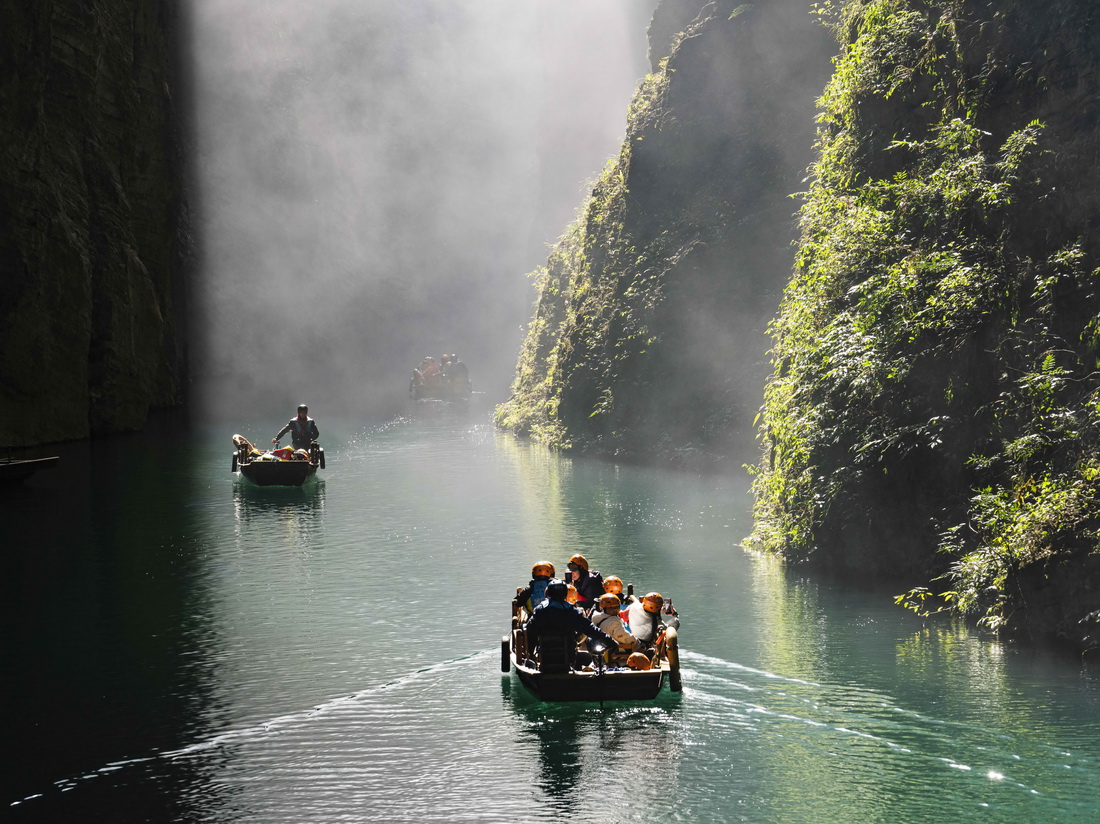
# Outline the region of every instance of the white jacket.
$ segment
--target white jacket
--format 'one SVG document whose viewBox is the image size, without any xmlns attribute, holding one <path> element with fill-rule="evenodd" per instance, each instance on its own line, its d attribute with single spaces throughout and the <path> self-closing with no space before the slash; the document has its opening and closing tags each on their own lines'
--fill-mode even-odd
<svg viewBox="0 0 1100 824">
<path fill-rule="evenodd" d="M 643 648 L 637 641 L 633 635 L 629 632 L 618 614 L 610 614 L 599 612 L 593 614 L 591 619 L 593 624 L 613 638 L 619 646 L 619 651 L 638 651 Z"/>
<path fill-rule="evenodd" d="M 627 608 L 627 621 L 630 632 L 641 646 L 644 649 L 653 645 L 662 625 L 662 615 L 646 612 L 642 603 L 639 599 Z"/>
</svg>

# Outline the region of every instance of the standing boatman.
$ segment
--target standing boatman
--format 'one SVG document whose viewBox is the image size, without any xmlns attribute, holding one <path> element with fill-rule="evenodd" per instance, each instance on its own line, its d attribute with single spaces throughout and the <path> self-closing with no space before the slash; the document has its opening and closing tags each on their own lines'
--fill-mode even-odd
<svg viewBox="0 0 1100 824">
<path fill-rule="evenodd" d="M 303 449 L 308 451 L 311 443 L 319 439 L 319 431 L 315 421 L 308 417 L 308 405 L 300 404 L 297 408 L 297 416 L 289 421 L 271 441 L 276 444 L 287 432 L 291 433 L 293 449 Z"/>
</svg>

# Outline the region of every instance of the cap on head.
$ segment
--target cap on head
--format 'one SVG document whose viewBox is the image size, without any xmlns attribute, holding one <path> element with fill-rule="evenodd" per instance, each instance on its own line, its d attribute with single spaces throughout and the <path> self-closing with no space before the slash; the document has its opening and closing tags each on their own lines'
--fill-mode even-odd
<svg viewBox="0 0 1100 824">
<path fill-rule="evenodd" d="M 579 599 L 579 592 L 575 586 L 571 584 L 567 584 L 567 591 L 566 600 L 570 603 L 576 604 Z"/>
<path fill-rule="evenodd" d="M 603 587 L 605 592 L 617 594 L 623 592 L 623 582 L 618 576 L 608 576 L 603 579 Z"/>
<path fill-rule="evenodd" d="M 606 593 L 598 598 L 599 610 L 606 612 L 618 612 L 621 606 L 621 602 L 618 596 L 612 593 Z"/>
<path fill-rule="evenodd" d="M 651 613 L 659 613 L 663 605 L 663 597 L 660 593 L 654 592 L 649 592 L 642 599 L 642 604 L 645 611 Z"/>
<path fill-rule="evenodd" d="M 575 554 L 569 558 L 568 563 L 575 564 L 585 571 L 589 571 L 589 565 L 587 560 L 583 555 Z"/>
<path fill-rule="evenodd" d="M 651 667 L 650 659 L 643 652 L 634 652 L 629 655 L 626 663 L 629 668 L 640 670 L 649 670 Z"/>
<path fill-rule="evenodd" d="M 299 412 L 304 412 L 302 411 L 308 412 L 308 406 L 305 404 L 299 404 L 297 408 L 298 413 Z"/>
<path fill-rule="evenodd" d="M 532 568 L 532 578 L 543 576 L 544 577 L 553 578 L 556 573 L 554 565 L 548 561 L 539 561 L 534 564 Z"/>
<path fill-rule="evenodd" d="M 556 601 L 565 601 L 568 591 L 568 587 L 564 581 L 554 579 L 547 586 L 545 592 L 548 599 Z"/>
</svg>

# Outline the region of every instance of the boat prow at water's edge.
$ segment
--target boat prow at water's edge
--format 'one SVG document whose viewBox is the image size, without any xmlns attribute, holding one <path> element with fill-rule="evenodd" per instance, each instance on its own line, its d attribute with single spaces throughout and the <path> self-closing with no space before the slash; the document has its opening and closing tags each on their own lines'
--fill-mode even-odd
<svg viewBox="0 0 1100 824">
<path fill-rule="evenodd" d="M 41 469 L 55 468 L 60 458 L 56 456 L 42 458 L 24 459 L 5 458 L 0 460 L 0 483 L 16 482 L 24 480 Z"/>
<path fill-rule="evenodd" d="M 240 434 L 232 436 L 235 448 L 232 460 L 232 472 L 240 471 L 245 478 L 259 486 L 301 486 L 321 468 L 325 466 L 324 450 L 315 442 L 311 444 L 309 450 L 299 449 L 295 450 L 287 447 L 264 451 L 259 450 Z"/>
</svg>

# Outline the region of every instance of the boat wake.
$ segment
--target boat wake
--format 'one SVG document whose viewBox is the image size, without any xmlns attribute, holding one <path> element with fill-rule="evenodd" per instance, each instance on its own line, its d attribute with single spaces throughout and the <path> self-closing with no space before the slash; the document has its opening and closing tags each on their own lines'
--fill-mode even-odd
<svg viewBox="0 0 1100 824">
<path fill-rule="evenodd" d="M 232 745 L 245 743 L 252 744 L 287 732 L 323 716 L 394 690 L 399 690 L 417 682 L 446 674 L 489 657 L 496 650 L 485 650 L 430 665 L 354 693 L 333 698 L 315 706 L 221 733 L 203 741 L 199 741 L 180 748 L 117 760 L 80 775 L 57 780 L 51 786 L 52 790 L 66 792 L 95 779 L 116 775 L 119 771 L 161 761 L 189 758 Z M 33 794 L 11 803 L 13 807 L 44 797 L 46 792 Z"/>
</svg>

